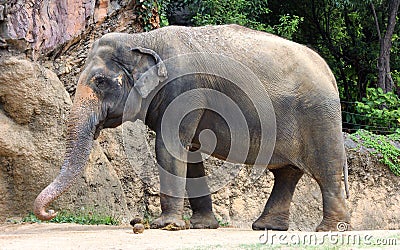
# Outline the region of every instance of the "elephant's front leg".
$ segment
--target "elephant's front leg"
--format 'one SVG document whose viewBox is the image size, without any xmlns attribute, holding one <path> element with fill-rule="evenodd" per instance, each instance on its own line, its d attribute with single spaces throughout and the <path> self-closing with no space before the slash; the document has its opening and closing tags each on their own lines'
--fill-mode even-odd
<svg viewBox="0 0 400 250">
<path fill-rule="evenodd" d="M 191 152 L 192 158 L 189 158 L 189 161 L 187 165 L 187 173 L 186 188 L 189 198 L 190 205 L 193 213 L 190 222 L 190 227 L 196 229 L 215 229 L 219 227 L 219 223 L 216 219 L 212 210 L 212 201 L 210 192 L 209 188 L 205 179 L 205 171 L 200 152 Z M 193 159 L 193 158 L 197 158 L 199 160 Z"/>
<path fill-rule="evenodd" d="M 173 230 L 185 229 L 185 223 L 182 217 L 183 212 L 185 189 L 187 166 L 184 158 L 186 153 L 182 149 L 175 151 L 175 157 L 168 151 L 162 139 L 161 133 L 157 133 L 156 140 L 156 156 L 159 167 L 160 185 L 160 200 L 162 212 L 160 217 L 152 222 L 151 228 L 163 228 L 168 226 Z"/>
</svg>

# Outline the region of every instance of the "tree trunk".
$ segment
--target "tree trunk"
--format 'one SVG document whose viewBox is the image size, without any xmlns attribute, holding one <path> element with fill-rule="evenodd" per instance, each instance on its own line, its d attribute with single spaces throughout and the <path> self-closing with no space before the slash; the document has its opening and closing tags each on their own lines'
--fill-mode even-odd
<svg viewBox="0 0 400 250">
<path fill-rule="evenodd" d="M 393 80 L 391 76 L 390 63 L 390 51 L 392 46 L 392 42 L 391 42 L 395 27 L 396 22 L 396 18 L 400 4 L 400 0 L 389 0 L 389 14 L 388 23 L 385 35 L 380 40 L 380 53 L 378 61 L 378 87 L 382 88 L 385 93 L 394 90 L 395 86 Z M 380 37 L 381 35 L 379 30 L 379 26 L 377 23 L 377 29 Z M 373 5 L 372 3 L 372 8 L 374 12 L 374 16 L 376 16 Z"/>
</svg>

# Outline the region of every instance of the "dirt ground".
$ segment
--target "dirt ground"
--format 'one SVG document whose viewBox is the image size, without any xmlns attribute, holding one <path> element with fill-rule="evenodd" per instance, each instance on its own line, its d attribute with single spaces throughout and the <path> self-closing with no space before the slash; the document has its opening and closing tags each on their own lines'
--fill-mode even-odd
<svg viewBox="0 0 400 250">
<path fill-rule="evenodd" d="M 400 231 L 356 231 L 340 233 L 329 232 L 325 233 L 303 232 L 297 232 L 293 231 L 285 232 L 270 231 L 266 232 L 234 228 L 222 228 L 215 230 L 189 230 L 179 231 L 147 230 L 142 234 L 133 234 L 131 226 L 91 226 L 71 224 L 55 224 L 43 223 L 41 224 L 8 224 L 0 225 L 0 249 L 109 249 L 236 249 L 318 249 L 323 245 L 325 250 L 331 247 L 338 249 L 400 249 Z"/>
</svg>

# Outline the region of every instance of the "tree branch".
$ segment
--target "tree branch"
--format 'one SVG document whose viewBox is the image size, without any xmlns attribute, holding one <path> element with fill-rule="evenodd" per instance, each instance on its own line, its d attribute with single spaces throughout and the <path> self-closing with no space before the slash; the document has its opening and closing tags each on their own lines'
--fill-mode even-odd
<svg viewBox="0 0 400 250">
<path fill-rule="evenodd" d="M 373 14 L 374 18 L 377 31 L 379 39 L 380 42 L 382 38 L 381 36 L 381 33 L 379 24 L 375 9 L 375 7 L 372 1 L 371 3 L 371 7 Z"/>
</svg>

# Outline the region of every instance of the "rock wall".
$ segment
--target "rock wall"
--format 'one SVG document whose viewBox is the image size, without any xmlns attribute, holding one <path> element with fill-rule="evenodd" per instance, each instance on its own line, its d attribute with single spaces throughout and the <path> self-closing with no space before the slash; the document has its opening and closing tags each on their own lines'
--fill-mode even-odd
<svg viewBox="0 0 400 250">
<path fill-rule="evenodd" d="M 0 36 L 5 39 L 0 51 L 0 224 L 7 218 L 27 215 L 37 194 L 57 175 L 63 160 L 65 148 L 65 124 L 72 101 L 70 97 L 74 94 L 76 82 L 92 42 L 103 34 L 113 31 L 136 33 L 142 29 L 132 13 L 132 1 L 87 1 L 83 5 L 78 1 L 72 1 L 71 6 L 63 6 L 60 1 L 10 1 L 6 3 L 0 0 Z M 158 179 L 153 158 L 147 147 L 154 147 L 153 135 L 140 125 L 129 123 L 120 128 L 103 130 L 95 144 L 84 172 L 73 187 L 51 206 L 56 210 L 68 210 L 93 209 L 97 212 L 115 216 L 126 222 L 135 215 L 155 217 L 160 214 Z M 347 202 L 354 229 L 400 229 L 400 195 L 399 178 L 394 175 L 364 148 L 360 148 L 346 136 L 346 145 L 350 170 L 350 198 Z M 273 186 L 273 177 L 269 172 L 253 182 L 249 177 L 249 168 L 243 168 L 233 181 L 213 195 L 214 209 L 219 220 L 234 226 L 249 227 L 261 212 Z M 304 176 L 298 184 L 291 207 L 290 226 L 292 230 L 314 230 L 322 218 L 322 200 L 318 186 L 309 176 Z M 55 13 L 66 15 L 73 13 L 77 15 L 73 22 L 65 23 Z M 205 166 L 209 170 L 220 164 L 216 159 L 208 159 Z M 40 60 L 32 61 L 31 53 L 26 53 L 26 49 L 36 52 Z M 53 28 L 54 38 L 44 31 Z M 27 17 L 35 16 L 36 26 Z M 190 209 L 186 203 L 186 214 L 190 217 Z M 146 135 L 145 139 L 139 135 L 141 130 Z M 71 11 L 75 8 L 86 11 Z M 51 10 L 41 15 L 44 10 Z M 147 173 L 140 172 L 145 168 Z"/>
<path fill-rule="evenodd" d="M 63 150 L 63 129 L 71 101 L 67 93 L 54 73 L 40 66 L 23 59 L 11 58 L 0 63 L 0 164 L 0 215 L 21 213 L 20 209 L 32 206 L 32 194 L 38 191 L 38 186 L 43 185 L 48 182 L 57 170 L 54 166 L 60 164 L 60 154 Z"/>
<path fill-rule="evenodd" d="M 103 22 L 107 16 L 111 15 L 122 8 L 131 9 L 134 5 L 135 1 L 123 0 L 119 1 L 101 0 L 98 1 L 94 0 L 85 1 L 79 0 L 66 1 L 50 0 L 26 0 L 22 1 L 16 0 L 10 1 L 0 1 L 0 36 L 3 40 L 17 46 L 21 50 L 30 49 L 39 54 L 47 53 L 53 50 L 57 47 L 75 38 L 91 26 L 95 26 Z"/>
<path fill-rule="evenodd" d="M 72 102 L 62 83 L 53 72 L 37 64 L 24 59 L 12 57 L 0 62 L 0 167 L 0 217 L 15 216 L 21 216 L 32 210 L 32 205 L 36 195 L 58 174 L 62 162 L 65 149 L 65 124 Z M 80 207 L 94 207 L 103 206 L 106 211 L 116 211 L 125 214 L 127 210 L 123 191 L 119 179 L 98 143 L 95 144 L 84 174 L 73 188 L 56 202 L 55 206 L 71 209 L 76 209 Z"/>
<path fill-rule="evenodd" d="M 67 2 L 51 0 L 37 1 L 0 1 L 0 178 L 0 221 L 7 217 L 26 215 L 31 210 L 35 197 L 58 173 L 64 157 L 65 145 L 65 124 L 72 101 L 66 90 L 73 96 L 78 76 L 89 48 L 94 40 L 104 34 L 112 31 L 127 32 L 137 32 L 142 30 L 142 24 L 138 21 L 134 11 L 135 1 L 123 0 L 113 1 L 107 0 L 71 1 Z M 91 208 L 121 217 L 127 217 L 128 210 L 119 178 L 113 169 L 114 165 L 109 162 L 100 145 L 96 142 L 84 174 L 72 189 L 61 197 L 54 205 L 66 209 Z M 140 188 L 135 196 L 140 197 Z"/>
</svg>

